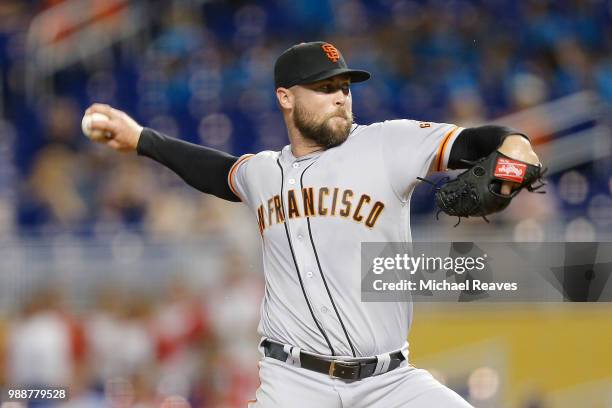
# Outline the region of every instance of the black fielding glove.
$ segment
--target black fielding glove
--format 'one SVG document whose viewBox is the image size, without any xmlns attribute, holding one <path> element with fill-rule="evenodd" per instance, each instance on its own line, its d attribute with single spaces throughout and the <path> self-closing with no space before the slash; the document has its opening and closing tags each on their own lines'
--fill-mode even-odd
<svg viewBox="0 0 612 408">
<path fill-rule="evenodd" d="M 523 188 L 533 192 L 546 184 L 541 180 L 545 172 L 541 166 L 534 165 L 511 158 L 497 151 L 495 151 L 489 155 L 473 162 L 465 162 L 472 166 L 460 174 L 454 179 L 447 182 L 440 187 L 436 186 L 435 201 L 440 210 L 449 215 L 459 217 L 459 224 L 461 217 L 479 216 L 484 218 L 487 222 L 486 215 L 504 210 Z M 517 183 L 512 192 L 507 195 L 501 194 L 501 184 L 506 181 Z M 430 181 L 420 178 L 417 179 L 433 184 Z"/>
</svg>

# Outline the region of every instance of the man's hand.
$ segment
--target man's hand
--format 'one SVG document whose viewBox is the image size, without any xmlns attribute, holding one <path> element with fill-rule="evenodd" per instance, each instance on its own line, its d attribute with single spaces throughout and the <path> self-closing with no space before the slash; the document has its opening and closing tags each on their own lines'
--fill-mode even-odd
<svg viewBox="0 0 612 408">
<path fill-rule="evenodd" d="M 529 141 L 525 138 L 519 135 L 512 135 L 505 138 L 498 151 L 505 155 L 514 159 L 529 163 L 535 165 L 540 165 L 540 161 L 537 155 L 534 151 Z M 501 193 L 507 195 L 511 193 L 513 188 L 517 187 L 520 184 L 506 181 L 502 183 L 501 189 Z"/>
<path fill-rule="evenodd" d="M 90 126 L 92 130 L 98 130 L 109 133 L 110 137 L 102 142 L 115 150 L 123 152 L 135 151 L 143 128 L 133 119 L 124 112 L 113 108 L 109 105 L 96 103 L 92 105 L 86 110 L 85 114 L 100 113 L 109 117 L 110 121 L 92 121 Z"/>
</svg>

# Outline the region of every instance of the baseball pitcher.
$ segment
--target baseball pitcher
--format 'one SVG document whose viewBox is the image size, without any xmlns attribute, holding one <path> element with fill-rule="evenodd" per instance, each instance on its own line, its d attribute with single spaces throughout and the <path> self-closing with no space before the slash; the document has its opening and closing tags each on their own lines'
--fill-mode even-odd
<svg viewBox="0 0 612 408">
<path fill-rule="evenodd" d="M 241 201 L 249 207 L 261 234 L 266 291 L 261 306 L 260 377 L 261 383 L 251 407 L 383 408 L 400 407 L 470 407 L 466 401 L 434 379 L 428 372 L 410 365 L 407 339 L 412 317 L 411 302 L 360 302 L 360 246 L 362 242 L 410 242 L 410 199 L 416 185 L 430 173 L 450 169 L 467 169 L 464 173 L 438 190 L 435 199 L 441 210 L 460 217 L 486 215 L 503 209 L 522 188 L 530 188 L 540 176 L 541 164 L 526 135 L 501 125 L 464 128 L 450 124 L 398 119 L 365 125 L 353 123 L 351 85 L 370 79 L 370 72 L 348 68 L 340 51 L 325 41 L 295 44 L 279 56 L 274 67 L 275 93 L 287 130 L 289 144 L 280 151 L 265 151 L 239 157 L 172 138 L 140 125 L 123 112 L 106 105 L 93 104 L 85 114 L 105 114 L 109 120 L 93 120 L 90 128 L 105 133 L 104 143 L 117 151 L 134 151 L 167 166 L 197 190 L 231 201 Z"/>
</svg>

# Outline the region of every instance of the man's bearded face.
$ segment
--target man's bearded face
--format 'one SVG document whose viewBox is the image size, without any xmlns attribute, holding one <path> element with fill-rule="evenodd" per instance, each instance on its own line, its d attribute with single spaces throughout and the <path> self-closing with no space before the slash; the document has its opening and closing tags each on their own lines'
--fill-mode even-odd
<svg viewBox="0 0 612 408">
<path fill-rule="evenodd" d="M 327 149 L 342 144 L 348 137 L 353 121 L 353 117 L 352 112 L 347 112 L 344 107 L 339 107 L 336 111 L 319 118 L 312 112 L 308 111 L 305 105 L 296 100 L 293 116 L 294 125 L 301 133 L 304 138 L 311 140 L 318 145 Z"/>
</svg>

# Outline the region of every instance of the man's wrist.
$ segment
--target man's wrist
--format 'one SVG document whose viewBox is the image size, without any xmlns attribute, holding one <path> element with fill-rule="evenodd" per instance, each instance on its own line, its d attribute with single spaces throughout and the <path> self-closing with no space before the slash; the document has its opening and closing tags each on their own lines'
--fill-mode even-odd
<svg viewBox="0 0 612 408">
<path fill-rule="evenodd" d="M 147 142 L 150 135 L 151 129 L 144 127 L 142 127 L 137 137 L 136 145 L 135 149 L 138 155 L 145 155 Z"/>
</svg>

